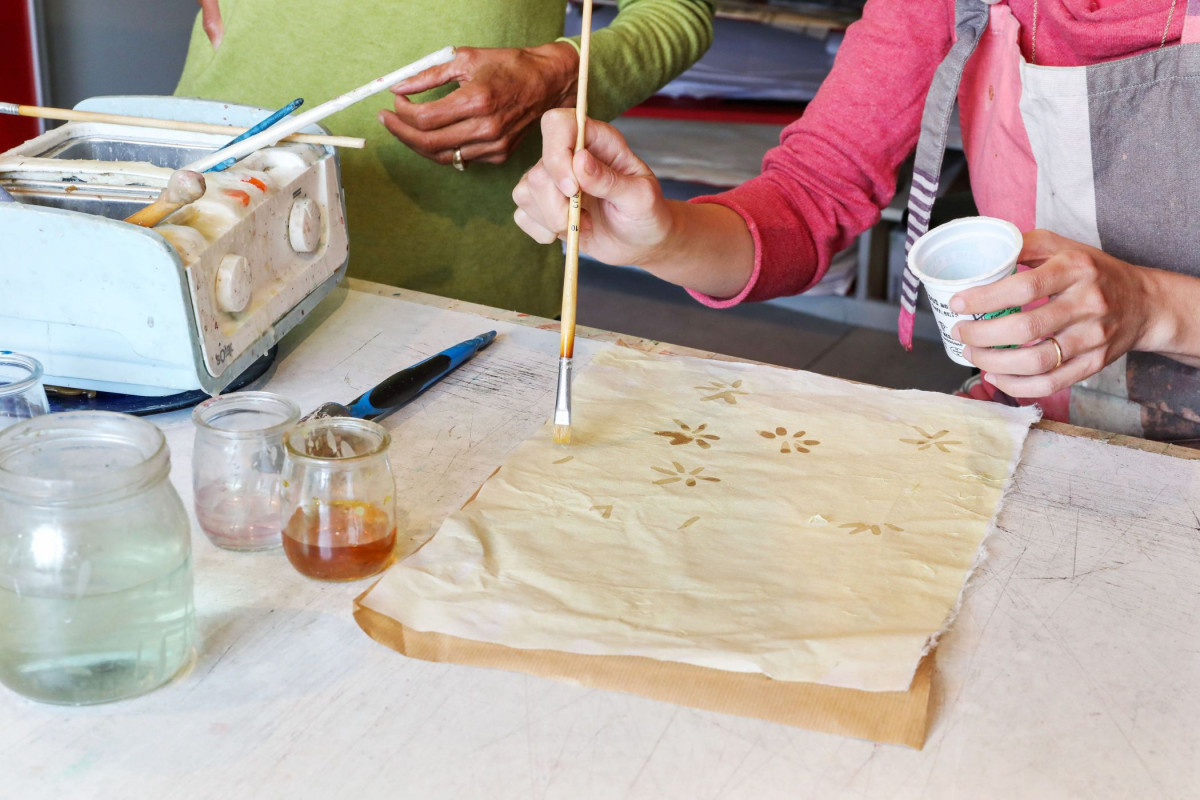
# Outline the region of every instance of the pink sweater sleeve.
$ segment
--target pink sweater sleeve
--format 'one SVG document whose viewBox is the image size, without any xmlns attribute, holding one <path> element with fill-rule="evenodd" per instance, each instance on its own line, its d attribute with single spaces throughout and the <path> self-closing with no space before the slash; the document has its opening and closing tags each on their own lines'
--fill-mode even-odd
<svg viewBox="0 0 1200 800">
<path fill-rule="evenodd" d="M 816 283 L 827 270 L 833 255 L 849 246 L 853 238 L 879 220 L 881 211 L 895 195 L 897 169 L 916 145 L 925 97 L 934 72 L 953 42 L 953 0 L 869 0 L 862 19 L 849 27 L 830 74 L 802 116 L 783 131 L 780 145 L 767 152 L 761 175 L 730 191 L 693 200 L 727 206 L 745 218 L 755 243 L 755 264 L 751 280 L 736 296 L 720 299 L 692 291 L 694 297 L 709 306 L 719 307 L 801 293 Z"/>
</svg>

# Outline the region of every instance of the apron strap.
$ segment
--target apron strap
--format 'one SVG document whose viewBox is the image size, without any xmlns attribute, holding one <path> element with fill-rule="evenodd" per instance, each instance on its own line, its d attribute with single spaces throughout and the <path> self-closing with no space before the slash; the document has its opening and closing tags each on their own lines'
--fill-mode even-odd
<svg viewBox="0 0 1200 800">
<path fill-rule="evenodd" d="M 1200 0 L 1188 0 L 1187 7 L 1180 43 L 1183 44 L 1190 44 L 1200 41 Z"/>
<path fill-rule="evenodd" d="M 955 17 L 956 41 L 934 74 L 924 107 L 908 204 L 906 255 L 918 237 L 928 231 L 930 214 L 937 192 L 950 122 L 965 65 L 974 52 L 989 19 L 989 4 L 987 0 L 956 0 Z M 906 260 L 901 293 L 901 309 L 898 326 L 900 343 L 908 350 L 912 349 L 916 306 L 920 282 L 908 267 Z M 1189 0 L 1189 15 L 1194 7 L 1200 14 L 1200 0 Z"/>
</svg>

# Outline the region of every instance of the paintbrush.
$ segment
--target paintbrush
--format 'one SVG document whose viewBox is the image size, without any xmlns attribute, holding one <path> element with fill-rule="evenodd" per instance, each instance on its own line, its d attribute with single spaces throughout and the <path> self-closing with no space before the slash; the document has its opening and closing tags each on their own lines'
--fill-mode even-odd
<svg viewBox="0 0 1200 800">
<path fill-rule="evenodd" d="M 304 102 L 302 98 L 297 98 L 288 104 L 269 115 L 261 121 L 237 136 L 220 148 L 217 152 L 236 144 L 268 128 L 290 114 Z M 224 161 L 210 168 L 205 172 L 218 172 L 223 171 L 236 162 L 236 158 L 229 158 Z"/>
<path fill-rule="evenodd" d="M 198 199 L 205 193 L 206 185 L 204 177 L 198 172 L 184 169 L 173 172 L 165 187 L 156 200 L 128 217 L 123 221 L 149 228 L 152 228 L 176 210 Z"/>
<path fill-rule="evenodd" d="M 186 166 L 187 169 L 202 172 L 230 158 L 239 159 L 259 149 L 273 145 L 285 136 L 317 122 L 374 94 L 390 87 L 431 67 L 448 62 L 454 58 L 455 50 L 452 46 L 430 54 L 419 60 L 350 91 L 307 111 L 291 117 L 227 149 L 209 154 Z"/>
<path fill-rule="evenodd" d="M 570 201 L 565 249 L 565 266 L 560 331 L 561 340 L 557 392 L 554 417 L 554 441 L 558 444 L 569 444 L 571 437 L 571 389 L 578 283 L 579 244 L 582 191 L 578 190 Z M 576 106 L 577 134 L 575 148 L 576 153 L 584 148 L 587 112 L 587 89 L 592 9 L 592 0 L 584 0 L 583 4 L 579 70 L 577 83 Z"/>
<path fill-rule="evenodd" d="M 187 122 L 176 120 L 105 113 L 22 105 L 0 101 L 0 114 L 5 114 L 68 121 L 92 122 L 235 136 L 248 130 L 241 127 L 207 123 Z M 365 145 L 364 138 L 313 134 L 292 133 L 282 138 L 290 142 L 362 149 Z"/>
</svg>

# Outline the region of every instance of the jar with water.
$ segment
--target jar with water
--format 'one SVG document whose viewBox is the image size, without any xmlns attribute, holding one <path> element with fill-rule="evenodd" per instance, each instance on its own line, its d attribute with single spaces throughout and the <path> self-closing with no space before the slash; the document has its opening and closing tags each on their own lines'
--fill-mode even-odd
<svg viewBox="0 0 1200 800">
<path fill-rule="evenodd" d="M 141 694 L 167 682 L 190 663 L 194 646 L 194 615 L 189 524 L 185 509 L 168 479 L 170 465 L 167 445 L 158 427 L 135 417 L 105 412 L 76 412 L 38 417 L 0 432 L 0 623 L 0 684 L 37 701 L 75 705 L 105 702 Z"/>
</svg>

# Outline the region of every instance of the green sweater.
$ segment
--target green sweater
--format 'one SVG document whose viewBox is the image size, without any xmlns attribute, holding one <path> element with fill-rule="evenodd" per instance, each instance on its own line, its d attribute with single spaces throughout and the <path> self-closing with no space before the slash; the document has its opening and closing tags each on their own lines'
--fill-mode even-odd
<svg viewBox="0 0 1200 800">
<path fill-rule="evenodd" d="M 349 273 L 356 277 L 543 316 L 559 313 L 563 262 L 561 245 L 538 245 L 513 223 L 512 188 L 540 156 L 540 138 L 534 130 L 503 165 L 473 164 L 463 173 L 422 158 L 397 141 L 376 119 L 379 109 L 391 108 L 392 95 L 384 91 L 326 119 L 324 124 L 336 134 L 366 137 L 365 150 L 339 150 L 350 237 Z M 221 0 L 225 34 L 219 49 L 214 52 L 197 18 L 177 93 L 275 109 L 300 96 L 310 108 L 444 46 L 523 47 L 554 41 L 563 31 L 566 0 Z M 697 60 L 712 42 L 712 11 L 709 0 L 621 0 L 619 14 L 610 26 L 593 34 L 589 91 L 589 116 L 608 120 L 647 97 Z M 427 97 L 446 94 L 445 86 Z"/>
</svg>

